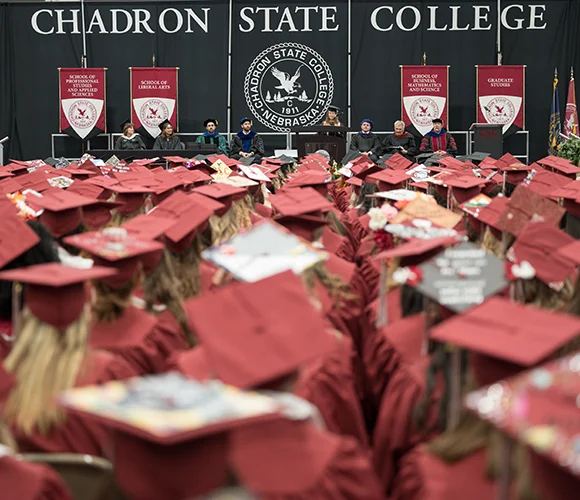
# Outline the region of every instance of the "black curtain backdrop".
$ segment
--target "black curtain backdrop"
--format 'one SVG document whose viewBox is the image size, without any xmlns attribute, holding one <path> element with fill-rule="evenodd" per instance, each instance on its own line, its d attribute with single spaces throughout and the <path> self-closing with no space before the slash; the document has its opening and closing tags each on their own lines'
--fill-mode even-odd
<svg viewBox="0 0 580 500">
<path fill-rule="evenodd" d="M 429 65 L 450 65 L 450 129 L 465 130 L 476 120 L 475 91 L 475 65 L 496 64 L 496 2 L 393 1 L 352 0 L 349 34 L 349 3 L 345 0 L 312 2 L 289 1 L 278 4 L 259 0 L 233 1 L 225 0 L 155 2 L 123 0 L 112 2 L 86 0 L 86 26 L 96 10 L 100 11 L 106 31 L 111 31 L 111 10 L 116 9 L 150 14 L 148 24 L 154 32 L 87 34 L 88 67 L 107 67 L 107 123 L 109 132 L 117 132 L 119 123 L 130 115 L 129 67 L 150 66 L 153 53 L 159 66 L 179 66 L 179 122 L 181 132 L 202 132 L 204 119 L 215 116 L 220 122 L 220 128 L 225 131 L 229 112 L 233 131 L 237 131 L 239 118 L 251 113 L 244 91 L 244 82 L 250 66 L 259 54 L 277 44 L 302 44 L 317 52 L 327 64 L 333 76 L 334 92 L 333 102 L 344 110 L 343 121 L 347 120 L 349 90 L 351 125 L 356 128 L 362 118 L 373 118 L 377 130 L 391 130 L 393 122 L 400 117 L 400 65 L 421 64 L 424 51 Z M 64 19 L 72 19 L 71 9 L 80 9 L 80 2 L 21 2 L 0 2 L 0 137 L 10 136 L 5 157 L 23 159 L 44 158 L 50 155 L 50 134 L 58 132 L 58 67 L 79 67 L 82 53 L 82 35 L 71 33 L 71 24 L 65 24 L 65 34 L 56 34 L 56 9 L 62 10 Z M 532 161 L 546 154 L 552 82 L 555 67 L 559 68 L 561 108 L 563 116 L 571 65 L 580 71 L 579 36 L 576 29 L 580 22 L 580 2 L 576 0 L 502 2 L 504 8 L 515 5 L 507 14 L 506 23 L 517 27 L 520 18 L 523 29 L 502 29 L 503 64 L 526 64 L 526 127 L 530 132 L 530 152 Z M 184 21 L 183 28 L 168 34 L 159 25 L 159 15 L 167 9 L 179 11 Z M 203 9 L 208 9 L 208 33 L 194 23 L 188 33 L 186 9 L 193 9 L 203 20 Z M 54 28 L 55 34 L 41 35 L 32 28 L 31 19 L 40 9 L 49 9 L 53 16 L 41 15 L 38 22 L 43 30 Z M 490 30 L 474 30 L 474 10 L 484 12 L 487 6 L 490 10 L 482 26 L 492 25 Z M 228 111 L 228 55 L 230 23 L 232 48 L 231 107 Z M 311 99 L 312 76 L 303 71 L 300 81 Z M 176 15 L 172 10 L 164 17 L 169 31 L 176 26 Z M 544 5 L 543 20 L 529 18 L 537 5 Z M 449 26 L 444 32 L 430 29 L 432 11 L 436 7 L 436 27 Z M 453 6 L 457 7 L 457 27 L 470 26 L 469 30 L 452 30 Z M 275 82 L 269 72 L 264 81 L 264 92 L 273 88 Z M 411 6 L 421 14 L 421 22 L 415 30 L 406 31 L 414 24 L 415 14 Z M 310 11 L 309 32 L 304 27 L 305 7 L 318 8 Z M 377 8 L 376 23 L 383 30 L 394 24 L 391 30 L 381 31 L 372 26 L 371 19 Z M 255 118 L 255 129 L 263 132 L 272 131 Z M 265 8 L 277 8 L 270 11 L 270 31 L 265 25 Z M 508 146 L 521 147 L 521 138 L 509 138 Z M 282 147 L 284 141 L 270 137 L 270 147 Z M 292 62 L 279 69 L 293 73 Z M 544 24 L 547 29 L 529 29 L 531 25 Z M 350 76 L 348 62 L 350 36 L 351 56 Z M 119 31 L 125 25 L 121 14 Z"/>
</svg>

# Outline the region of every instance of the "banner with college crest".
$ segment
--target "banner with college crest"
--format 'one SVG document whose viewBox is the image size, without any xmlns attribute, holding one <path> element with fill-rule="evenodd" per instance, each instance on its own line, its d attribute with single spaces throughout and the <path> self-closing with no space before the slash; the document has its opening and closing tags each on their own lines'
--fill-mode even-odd
<svg viewBox="0 0 580 500">
<path fill-rule="evenodd" d="M 504 137 L 510 135 L 525 128 L 525 66 L 476 66 L 477 76 L 477 123 L 501 124 Z"/>
<path fill-rule="evenodd" d="M 158 125 L 168 119 L 174 128 L 178 131 L 178 74 L 179 68 L 175 67 L 167 68 L 162 67 L 156 68 L 133 68 L 130 71 L 131 105 L 131 120 L 135 127 L 140 133 L 145 132 L 152 138 L 156 138 L 161 132 Z"/>
<path fill-rule="evenodd" d="M 59 68 L 59 94 L 60 108 L 59 131 L 77 139 L 85 141 L 106 131 L 106 68 Z"/>
<path fill-rule="evenodd" d="M 445 128 L 449 127 L 448 105 L 449 83 L 449 66 L 401 66 L 401 105 L 402 109 L 401 116 L 408 130 L 414 134 L 423 136 L 432 129 L 432 120 L 436 118 L 442 118 Z"/>
</svg>

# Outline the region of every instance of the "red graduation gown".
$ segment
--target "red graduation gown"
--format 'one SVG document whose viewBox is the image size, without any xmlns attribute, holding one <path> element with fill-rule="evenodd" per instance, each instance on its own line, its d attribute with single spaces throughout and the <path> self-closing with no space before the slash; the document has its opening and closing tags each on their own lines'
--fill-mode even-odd
<svg viewBox="0 0 580 500">
<path fill-rule="evenodd" d="M 90 346 L 94 349 L 101 349 L 114 353 L 126 360 L 140 376 L 162 372 L 165 364 L 164 350 L 159 344 L 159 336 L 156 331 L 157 319 L 152 315 L 133 306 L 129 306 L 123 312 L 120 318 L 110 323 L 102 322 L 96 323 L 92 326 L 90 336 Z"/>
<path fill-rule="evenodd" d="M 406 453 L 400 463 L 400 467 L 392 493 L 388 500 L 490 500 L 497 497 L 495 483 L 486 479 L 486 449 L 481 449 L 467 456 L 455 463 L 447 463 L 440 458 L 429 453 L 423 444 Z"/>
<path fill-rule="evenodd" d="M 55 428 L 47 435 L 36 433 L 30 436 L 24 435 L 12 425 L 12 430 L 20 452 L 77 453 L 99 456 L 109 456 L 110 439 L 109 430 L 100 424 L 73 414 L 68 414 L 65 424 Z M 83 364 L 75 387 L 106 383 L 115 380 L 123 380 L 138 375 L 127 362 L 108 352 L 91 350 Z"/>
<path fill-rule="evenodd" d="M 322 242 L 325 248 L 330 252 L 334 254 L 338 257 L 353 263 L 355 256 L 355 251 L 350 240 L 346 237 L 335 233 L 327 226 L 323 229 Z"/>
<path fill-rule="evenodd" d="M 0 487 L 1 497 L 6 500 L 72 500 L 72 497 L 65 484 L 58 474 L 51 467 L 41 464 L 31 463 L 20 460 L 10 456 L 5 456 L 0 458 Z"/>
<path fill-rule="evenodd" d="M 425 393 L 426 378 L 425 374 L 430 362 L 430 357 L 422 357 L 413 363 L 402 363 L 391 378 L 381 400 L 379 412 L 377 416 L 373 442 L 375 469 L 383 486 L 385 492 L 388 492 L 398 471 L 398 463 L 405 452 L 417 445 L 436 436 L 438 432 L 437 422 L 438 410 L 437 402 L 441 394 L 443 382 L 438 376 L 436 387 L 428 405 L 425 428 L 421 431 L 417 429 L 413 422 L 413 411 Z"/>
<path fill-rule="evenodd" d="M 301 372 L 299 380 L 293 393 L 315 405 L 318 409 L 329 431 L 338 434 L 355 438 L 363 450 L 369 450 L 369 440 L 357 392 L 357 381 L 353 371 L 354 355 L 352 341 L 347 337 L 337 338 L 337 347 L 335 351 L 306 365 Z"/>
</svg>

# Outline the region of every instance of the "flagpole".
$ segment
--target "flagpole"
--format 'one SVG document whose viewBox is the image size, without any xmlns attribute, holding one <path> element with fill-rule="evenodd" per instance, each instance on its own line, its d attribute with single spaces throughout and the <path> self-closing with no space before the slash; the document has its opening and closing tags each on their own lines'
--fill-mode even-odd
<svg viewBox="0 0 580 500">
<path fill-rule="evenodd" d="M 501 43 L 501 0 L 497 0 L 497 37 L 496 41 L 497 61 L 497 65 L 502 65 L 502 59 L 501 54 L 502 50 Z"/>
</svg>

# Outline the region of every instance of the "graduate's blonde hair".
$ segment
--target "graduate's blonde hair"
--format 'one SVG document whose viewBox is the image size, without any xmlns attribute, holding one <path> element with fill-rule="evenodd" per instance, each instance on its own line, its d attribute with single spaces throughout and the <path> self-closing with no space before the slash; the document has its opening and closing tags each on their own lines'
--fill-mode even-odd
<svg viewBox="0 0 580 500">
<path fill-rule="evenodd" d="M 132 297 L 133 293 L 141 281 L 142 277 L 142 271 L 139 267 L 139 271 L 135 273 L 131 280 L 119 287 L 114 287 L 103 281 L 97 280 L 93 281 L 93 288 L 95 292 L 93 307 L 92 306 L 93 317 L 96 322 L 112 322 L 121 317 L 126 308 L 132 305 Z"/>
<path fill-rule="evenodd" d="M 163 303 L 173 315 L 178 322 L 191 347 L 195 345 L 194 337 L 189 325 L 187 317 L 182 303 L 181 286 L 176 286 L 176 282 L 182 284 L 176 272 L 172 261 L 172 257 L 169 250 L 165 247 L 160 261 L 152 273 L 145 277 L 143 284 L 144 295 L 147 311 L 151 313 L 155 313 L 154 305 L 158 302 Z M 200 289 L 199 266 L 199 261 L 196 265 L 189 267 L 197 267 L 197 289 Z M 193 283 L 191 287 L 196 287 Z"/>
<path fill-rule="evenodd" d="M 16 377 L 16 384 L 9 397 L 4 408 L 4 413 L 8 421 L 25 435 L 30 435 L 37 431 L 44 435 L 48 434 L 52 429 L 66 421 L 66 414 L 56 403 L 57 396 L 63 391 L 74 387 L 87 352 L 89 332 L 88 321 L 88 306 L 80 317 L 68 326 L 65 332 L 60 332 L 54 327 L 38 319 L 26 308 L 22 311 L 21 327 L 13 347 L 4 363 L 5 369 Z"/>
<path fill-rule="evenodd" d="M 180 253 L 170 251 L 169 255 L 176 279 L 173 286 L 177 285 L 177 289 L 179 296 L 183 301 L 201 294 L 201 276 L 200 269 L 202 244 L 200 235 L 196 235 L 188 248 L 184 252 Z"/>
</svg>

